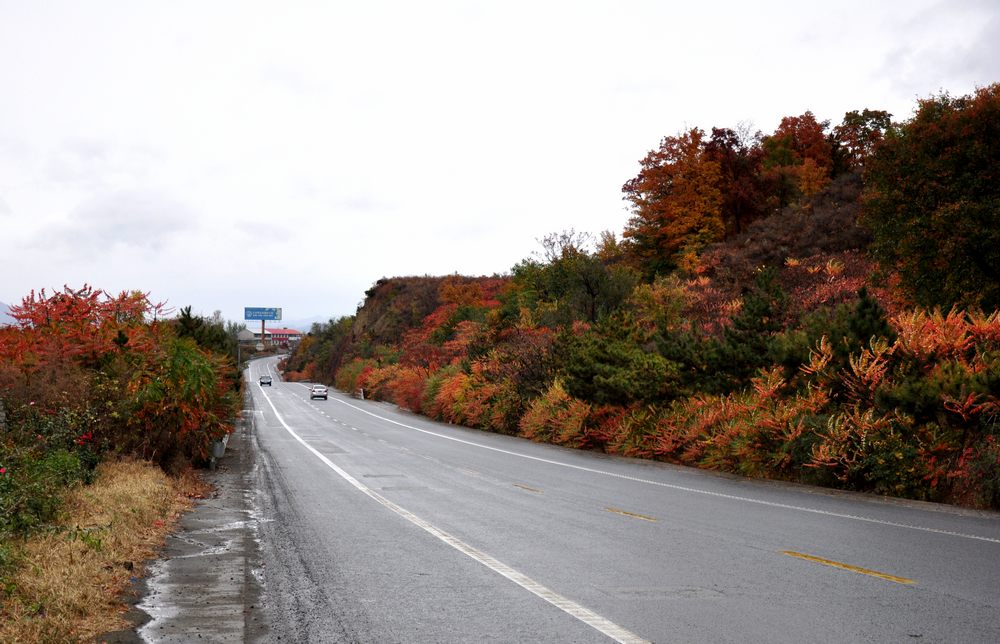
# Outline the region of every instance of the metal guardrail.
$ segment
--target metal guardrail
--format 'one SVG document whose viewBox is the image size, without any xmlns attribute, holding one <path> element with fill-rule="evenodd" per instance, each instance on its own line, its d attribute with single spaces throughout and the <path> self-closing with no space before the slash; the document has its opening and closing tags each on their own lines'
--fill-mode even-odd
<svg viewBox="0 0 1000 644">
<path fill-rule="evenodd" d="M 212 443 L 212 451 L 210 461 L 210 469 L 214 471 L 217 465 L 217 460 L 223 457 L 231 434 L 226 434 L 221 440 L 217 440 Z"/>
</svg>

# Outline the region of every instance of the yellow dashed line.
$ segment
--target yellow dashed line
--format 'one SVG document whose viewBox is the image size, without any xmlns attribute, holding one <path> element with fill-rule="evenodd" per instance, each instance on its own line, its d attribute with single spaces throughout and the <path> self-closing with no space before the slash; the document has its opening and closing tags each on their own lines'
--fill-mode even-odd
<svg viewBox="0 0 1000 644">
<path fill-rule="evenodd" d="M 629 517 L 651 522 L 659 522 L 656 518 L 619 509 L 609 507 L 604 509 L 607 511 Z"/>
<path fill-rule="evenodd" d="M 891 575 L 826 559 L 792 551 L 782 551 L 782 554 L 793 557 L 816 563 L 874 577 L 901 584 L 912 584 L 916 583 L 914 580 Z"/>
</svg>

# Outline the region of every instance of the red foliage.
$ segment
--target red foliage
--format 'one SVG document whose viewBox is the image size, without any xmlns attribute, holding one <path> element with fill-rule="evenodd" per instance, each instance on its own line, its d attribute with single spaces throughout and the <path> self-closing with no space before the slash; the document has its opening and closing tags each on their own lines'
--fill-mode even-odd
<svg viewBox="0 0 1000 644">
<path fill-rule="evenodd" d="M 805 159 L 812 159 L 816 165 L 828 171 L 832 164 L 832 154 L 831 145 L 825 133 L 826 128 L 830 124 L 826 121 L 818 122 L 810 110 L 800 116 L 790 117 L 784 117 L 775 131 L 768 139 L 779 141 L 782 148 L 791 154 L 791 163 L 785 163 L 784 159 L 776 158 L 772 155 L 768 160 L 771 164 L 782 165 L 800 165 Z"/>
<path fill-rule="evenodd" d="M 168 470 L 193 458 L 207 458 L 211 442 L 231 431 L 231 419 L 238 413 L 239 401 L 234 385 L 236 373 L 228 358 L 209 353 L 190 340 L 177 339 L 171 325 L 159 323 L 164 314 L 162 305 L 151 303 L 145 293 L 133 292 L 113 296 L 86 285 L 77 291 L 67 287 L 50 295 L 43 291 L 33 292 L 11 311 L 18 325 L 0 331 L 0 385 L 11 408 L 29 420 L 32 407 L 51 415 L 58 411 L 82 425 L 72 443 L 78 447 L 99 451 L 109 449 L 155 460 Z"/>
<path fill-rule="evenodd" d="M 105 354 L 120 352 L 126 347 L 134 352 L 148 350 L 155 342 L 156 325 L 147 323 L 162 317 L 164 313 L 162 304 L 152 304 L 145 293 L 137 292 L 123 292 L 114 298 L 103 291 L 85 285 L 80 289 L 75 291 L 65 286 L 63 291 L 47 295 L 44 289 L 37 293 L 33 291 L 18 305 L 11 307 L 11 314 L 18 322 L 18 327 L 4 330 L 0 337 L 0 356 L 29 371 L 50 364 L 64 364 L 69 360 L 85 366 L 95 365 Z"/>
<path fill-rule="evenodd" d="M 393 402 L 403 408 L 408 409 L 416 413 L 422 413 L 422 396 L 429 374 L 427 369 L 419 367 L 402 367 L 397 369 L 387 385 Z"/>
</svg>

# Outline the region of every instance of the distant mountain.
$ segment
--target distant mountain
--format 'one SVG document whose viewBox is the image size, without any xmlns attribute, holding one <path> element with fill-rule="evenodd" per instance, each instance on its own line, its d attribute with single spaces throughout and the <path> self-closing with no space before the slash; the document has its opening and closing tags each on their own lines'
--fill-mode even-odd
<svg viewBox="0 0 1000 644">
<path fill-rule="evenodd" d="M 16 320 L 9 315 L 9 306 L 1 301 L 0 303 L 0 326 L 11 325 L 15 324 Z"/>
<path fill-rule="evenodd" d="M 296 329 L 304 333 L 310 331 L 313 323 L 328 323 L 330 319 L 339 317 L 341 316 L 314 316 L 314 317 L 290 320 L 285 320 L 269 323 L 269 325 L 276 327 L 280 326 L 286 328 Z"/>
</svg>

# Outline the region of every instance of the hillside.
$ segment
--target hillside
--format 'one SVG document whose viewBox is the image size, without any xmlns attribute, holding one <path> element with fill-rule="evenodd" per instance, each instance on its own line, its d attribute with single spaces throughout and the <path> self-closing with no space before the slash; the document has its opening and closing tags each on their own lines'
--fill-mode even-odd
<svg viewBox="0 0 1000 644">
<path fill-rule="evenodd" d="M 968 122 L 1000 111 L 1000 84 L 971 97 L 927 99 L 910 122 L 891 125 L 883 112 L 849 113 L 831 134 L 810 113 L 784 119 L 774 134 L 741 141 L 732 131 L 713 128 L 711 137 L 696 129 L 665 140 L 641 162 L 641 173 L 622 188 L 635 213 L 621 237 L 605 232 L 594 247 L 588 235 L 567 231 L 541 239 L 544 253 L 517 263 L 506 277 L 382 278 L 371 288 L 358 314 L 315 329 L 286 364 L 290 376 L 321 379 L 444 421 L 563 445 L 764 477 L 983 507 L 1000 507 L 1000 314 L 989 255 L 972 251 L 1000 232 L 996 215 L 997 183 L 981 180 L 998 172 L 997 145 L 983 147 Z M 970 188 L 960 194 L 933 179 L 944 162 L 949 175 Z M 970 216 L 983 223 L 974 236 L 965 228 Z M 944 148 L 920 142 L 949 136 Z M 935 204 L 932 217 L 911 204 Z M 927 168 L 931 179 L 905 184 Z M 912 223 L 900 228 L 890 220 L 907 216 Z M 928 149 L 947 149 L 949 154 L 927 155 Z M 987 101 L 992 111 L 971 109 Z"/>
</svg>

